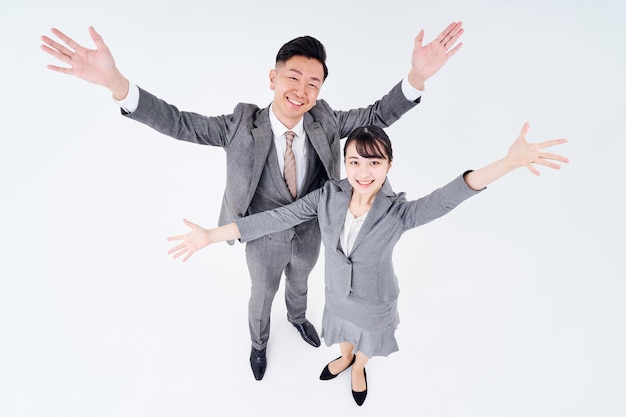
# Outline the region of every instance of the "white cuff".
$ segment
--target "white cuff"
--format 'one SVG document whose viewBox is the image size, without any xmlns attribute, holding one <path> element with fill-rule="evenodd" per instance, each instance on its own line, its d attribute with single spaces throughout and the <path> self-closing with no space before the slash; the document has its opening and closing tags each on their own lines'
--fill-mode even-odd
<svg viewBox="0 0 626 417">
<path fill-rule="evenodd" d="M 410 101 L 414 101 L 421 97 L 423 93 L 424 92 L 416 89 L 409 83 L 407 78 L 403 78 L 401 86 L 404 96 Z"/>
<path fill-rule="evenodd" d="M 137 109 L 139 102 L 139 98 L 140 94 L 137 85 L 130 83 L 128 92 L 127 97 L 122 100 L 114 100 L 119 106 L 123 108 L 126 112 L 131 113 Z"/>
</svg>

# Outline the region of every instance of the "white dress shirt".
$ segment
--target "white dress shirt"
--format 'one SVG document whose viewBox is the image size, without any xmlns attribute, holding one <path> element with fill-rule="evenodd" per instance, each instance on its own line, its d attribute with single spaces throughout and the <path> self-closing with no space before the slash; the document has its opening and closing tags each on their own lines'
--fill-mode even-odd
<svg viewBox="0 0 626 417">
<path fill-rule="evenodd" d="M 341 247 L 345 255 L 349 256 L 352 250 L 353 246 L 365 220 L 367 213 L 355 218 L 352 214 L 348 208 L 343 227 L 340 234 L 340 241 Z"/>
<path fill-rule="evenodd" d="M 303 124 L 303 118 L 291 129 L 286 128 L 278 119 L 275 115 L 272 109 L 272 105 L 270 105 L 270 122 L 274 138 L 274 142 L 281 175 L 284 175 L 284 155 L 286 151 L 286 143 L 285 132 L 290 131 L 295 132 L 295 136 L 292 143 L 292 149 L 294 153 L 296 164 L 296 188 L 298 193 L 301 189 L 306 172 L 307 158 L 307 150 L 305 145 L 306 135 Z"/>
</svg>

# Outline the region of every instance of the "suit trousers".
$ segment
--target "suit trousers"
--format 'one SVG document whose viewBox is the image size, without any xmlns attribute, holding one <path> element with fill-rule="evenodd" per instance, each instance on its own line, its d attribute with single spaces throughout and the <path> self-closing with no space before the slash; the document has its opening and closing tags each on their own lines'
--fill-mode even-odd
<svg viewBox="0 0 626 417">
<path fill-rule="evenodd" d="M 271 234 L 246 243 L 246 258 L 251 280 L 251 291 L 248 310 L 249 326 L 252 347 L 259 350 L 266 348 L 269 337 L 271 309 L 274 298 L 278 290 L 283 273 L 285 277 L 285 299 L 288 321 L 294 324 L 300 324 L 306 321 L 308 282 L 309 275 L 316 263 L 320 253 L 321 237 L 317 221 L 313 219 L 314 225 L 303 228 L 298 234 L 299 227 L 289 240 L 284 233 Z"/>
</svg>

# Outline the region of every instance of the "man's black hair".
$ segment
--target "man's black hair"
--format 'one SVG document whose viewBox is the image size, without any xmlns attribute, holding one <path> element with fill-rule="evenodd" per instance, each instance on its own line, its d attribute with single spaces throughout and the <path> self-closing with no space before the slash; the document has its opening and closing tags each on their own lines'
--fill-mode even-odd
<svg viewBox="0 0 626 417">
<path fill-rule="evenodd" d="M 276 64 L 285 62 L 294 56 L 303 56 L 309 58 L 318 60 L 322 64 L 324 72 L 324 81 L 328 75 L 328 70 L 325 62 L 326 60 L 326 52 L 323 44 L 316 39 L 310 36 L 300 36 L 284 44 L 277 53 L 276 60 Z"/>
</svg>

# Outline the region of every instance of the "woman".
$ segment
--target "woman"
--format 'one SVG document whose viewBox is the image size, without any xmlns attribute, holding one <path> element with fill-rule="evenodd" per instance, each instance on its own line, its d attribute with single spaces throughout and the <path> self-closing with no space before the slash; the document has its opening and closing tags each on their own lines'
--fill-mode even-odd
<svg viewBox="0 0 626 417">
<path fill-rule="evenodd" d="M 557 169 L 559 165 L 551 161 L 568 162 L 567 158 L 555 154 L 542 152 L 543 148 L 565 143 L 565 138 L 534 144 L 527 143 L 525 138 L 529 127 L 527 122 L 505 157 L 475 171 L 467 171 L 445 186 L 418 200 L 407 201 L 404 193 L 395 194 L 386 178 L 393 161 L 391 142 L 383 130 L 374 126 L 359 127 L 348 136 L 344 149 L 347 178 L 340 181 L 329 181 L 321 188 L 287 206 L 242 218 L 222 227 L 207 230 L 184 219 L 191 232 L 167 239 L 184 241 L 167 252 L 175 258 L 182 256 L 184 262 L 197 250 L 211 243 L 235 239 L 248 241 L 276 231 L 283 230 L 317 216 L 325 249 L 325 305 L 322 323 L 322 335 L 327 346 L 339 343 L 341 356 L 327 364 L 320 375 L 321 380 L 330 380 L 352 366 L 351 391 L 356 404 L 362 405 L 367 395 L 367 378 L 365 366 L 371 356 L 386 356 L 398 350 L 395 333 L 398 322 L 397 301 L 399 290 L 392 263 L 393 248 L 404 232 L 443 216 L 463 201 L 479 192 L 492 182 L 519 167 L 526 167 L 536 175 L 540 175 L 533 163 Z"/>
</svg>

